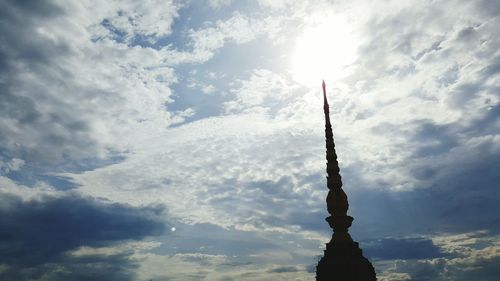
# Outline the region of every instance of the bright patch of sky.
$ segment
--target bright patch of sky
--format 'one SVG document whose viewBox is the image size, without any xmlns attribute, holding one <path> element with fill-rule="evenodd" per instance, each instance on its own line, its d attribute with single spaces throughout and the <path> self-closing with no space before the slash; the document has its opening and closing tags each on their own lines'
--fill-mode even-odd
<svg viewBox="0 0 500 281">
<path fill-rule="evenodd" d="M 350 232 L 376 267 L 379 280 L 494 280 L 500 273 L 499 185 L 500 153 L 500 33 L 500 5 L 494 1 L 245 1 L 223 0 L 191 1 L 66 1 L 44 0 L 36 1 L 0 1 L 0 232 L 3 236 L 0 247 L 9 254 L 0 256 L 0 280 L 313 280 L 315 266 L 331 233 L 327 223 L 321 79 L 326 79 L 330 110 L 345 189 L 350 199 L 350 213 L 355 219 Z"/>
</svg>

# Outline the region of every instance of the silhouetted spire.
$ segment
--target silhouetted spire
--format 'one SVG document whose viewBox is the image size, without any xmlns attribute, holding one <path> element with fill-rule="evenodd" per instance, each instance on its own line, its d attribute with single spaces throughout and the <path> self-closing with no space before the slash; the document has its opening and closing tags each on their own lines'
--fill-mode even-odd
<svg viewBox="0 0 500 281">
<path fill-rule="evenodd" d="M 332 127 L 330 121 L 329 110 L 329 106 L 326 94 L 326 85 L 324 81 L 322 83 L 324 102 L 325 126 L 326 150 L 327 170 L 327 186 L 329 190 L 327 198 L 327 206 L 328 212 L 332 215 L 343 216 L 347 216 L 348 204 L 347 196 L 342 189 L 342 183 L 339 166 L 335 149 L 335 145 L 333 137 Z"/>
<path fill-rule="evenodd" d="M 348 232 L 348 228 L 352 225 L 353 218 L 347 215 L 348 206 L 348 199 L 346 194 L 342 188 L 342 183 L 333 136 L 332 127 L 330 121 L 328 100 L 326 94 L 326 86 L 324 80 L 322 83 L 324 102 L 325 126 L 327 173 L 327 186 L 329 190 L 326 201 L 327 205 L 327 209 L 330 215 L 326 220 L 334 232 L 331 241 L 326 245 L 325 256 L 318 262 L 316 280 L 327 281 L 376 281 L 374 269 L 370 262 L 362 256 L 362 252 L 357 242 L 354 242 Z"/>
</svg>

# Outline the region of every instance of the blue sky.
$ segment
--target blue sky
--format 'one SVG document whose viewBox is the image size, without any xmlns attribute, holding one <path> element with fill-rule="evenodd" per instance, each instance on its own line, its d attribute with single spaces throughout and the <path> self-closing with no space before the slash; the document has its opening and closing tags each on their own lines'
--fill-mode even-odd
<svg viewBox="0 0 500 281">
<path fill-rule="evenodd" d="M 500 5 L 494 1 L 349 1 L 219 0 L 197 1 L 1 1 L 0 6 L 0 250 L 0 278 L 11 280 L 313 280 L 315 266 L 332 233 L 327 224 L 324 137 L 321 80 L 326 79 L 330 109 L 343 180 L 354 222 L 350 232 L 375 266 L 379 280 L 498 280 L 500 265 L 500 95 Z"/>
</svg>

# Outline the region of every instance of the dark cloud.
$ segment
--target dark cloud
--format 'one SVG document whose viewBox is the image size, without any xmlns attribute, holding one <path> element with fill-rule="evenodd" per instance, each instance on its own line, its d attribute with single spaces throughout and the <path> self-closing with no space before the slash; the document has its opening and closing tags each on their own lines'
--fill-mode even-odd
<svg viewBox="0 0 500 281">
<path fill-rule="evenodd" d="M 347 190 L 351 204 L 350 212 L 355 218 L 352 229 L 353 233 L 361 239 L 391 236 L 409 236 L 417 234 L 436 234 L 444 232 L 459 233 L 486 229 L 493 233 L 499 233 L 500 215 L 497 210 L 500 203 L 500 195 L 497 190 L 500 179 L 500 152 L 492 148 L 493 144 L 489 140 L 481 145 L 475 147 L 473 151 L 466 149 L 458 149 L 445 160 L 437 160 L 433 162 L 426 159 L 417 159 L 410 165 L 412 174 L 416 183 L 421 182 L 423 186 L 410 191 L 368 190 Z"/>
<path fill-rule="evenodd" d="M 39 184 L 43 182 L 53 187 L 58 190 L 70 190 L 75 188 L 79 186 L 70 178 L 63 176 L 57 176 L 44 174 L 44 172 L 38 169 L 28 170 L 24 170 L 8 171 L 4 176 L 21 185 L 32 187 L 36 184 Z"/>
<path fill-rule="evenodd" d="M 479 6 L 481 11 L 488 15 L 496 15 L 500 14 L 500 3 L 499 3 L 496 1 L 480 0 L 482 1 L 478 1 L 478 6 Z"/>
<path fill-rule="evenodd" d="M 248 254 L 254 254 L 259 251 L 265 250 L 279 249 L 280 245 L 264 238 L 258 237 L 253 232 L 241 231 L 233 229 L 225 229 L 217 225 L 205 223 L 190 225 L 178 223 L 176 226 L 175 236 L 162 240 L 161 246 L 153 250 L 154 253 L 163 254 L 186 253 L 197 253 L 213 255 L 221 255 L 234 256 Z"/>
<path fill-rule="evenodd" d="M 404 259 L 426 259 L 446 256 L 439 247 L 433 244 L 432 240 L 423 238 L 386 238 L 370 243 L 365 243 L 363 249 L 367 257 L 372 258 L 385 260 Z"/>
<path fill-rule="evenodd" d="M 295 266 L 280 266 L 282 267 L 278 267 L 268 270 L 269 273 L 284 273 L 297 272 L 302 271 L 304 270 L 300 268 Z"/>
<path fill-rule="evenodd" d="M 496 280 L 500 273 L 498 265 L 500 262 L 500 257 L 480 257 L 477 259 L 472 259 L 464 261 L 452 262 L 448 262 L 447 259 L 441 258 L 430 260 L 415 260 L 397 261 L 392 271 L 396 273 L 404 273 L 408 274 L 410 278 L 407 280 L 414 281 L 435 281 L 454 280 L 458 281 L 479 280 L 491 281 Z"/>
<path fill-rule="evenodd" d="M 445 172 L 445 176 L 436 182 L 435 200 L 439 205 L 439 214 L 437 218 L 437 225 L 448 231 L 462 231 L 486 229 L 496 233 L 500 231 L 499 224 L 500 220 L 500 216 L 497 211 L 500 204 L 500 195 L 498 192 L 498 182 L 500 182 L 500 174 L 497 172 L 500 167 L 500 153 L 491 151 L 486 144 L 476 147 L 477 158 L 472 160 L 469 155 L 465 154 L 462 162 L 458 162 L 454 168 Z"/>
<path fill-rule="evenodd" d="M 409 261 L 403 261 L 396 263 L 396 272 L 400 272 L 409 273 L 411 281 L 426 281 L 443 280 L 442 277 L 444 277 L 445 272 L 446 262 L 444 259 L 438 259 L 437 262 L 425 261 L 415 261 L 417 262 Z M 456 280 L 454 279 L 446 279 L 449 280 Z"/>
<path fill-rule="evenodd" d="M 304 210 L 296 211 L 290 213 L 287 218 L 287 222 L 291 224 L 300 226 L 303 230 L 319 231 L 323 232 L 327 231 L 330 232 L 331 230 L 325 220 L 325 218 L 329 216 L 326 207 L 321 211 Z"/>
<path fill-rule="evenodd" d="M 139 240 L 149 236 L 162 234 L 166 226 L 163 221 L 164 208 L 159 206 L 139 208 L 121 204 L 105 202 L 90 198 L 83 198 L 74 194 L 59 198 L 47 197 L 38 200 L 26 201 L 14 196 L 4 194 L 0 198 L 0 248 L 2 252 L 0 263 L 7 265 L 15 270 L 22 269 L 19 276 L 28 279 L 39 277 L 36 273 L 54 275 L 53 280 L 61 280 L 70 275 L 72 280 L 100 280 L 98 269 L 88 272 L 88 268 L 96 266 L 105 271 L 110 271 L 116 270 L 116 274 L 123 270 L 124 265 L 119 262 L 127 260 L 127 255 L 106 257 L 93 256 L 87 257 L 68 257 L 67 251 L 83 246 L 89 246 L 93 247 L 108 246 L 118 242 L 132 239 Z M 64 267 L 67 273 L 51 273 L 46 271 L 60 266 Z M 3 272 L 5 278 L 13 278 L 12 271 Z"/>
<path fill-rule="evenodd" d="M 477 261 L 465 270 L 459 268 L 454 271 L 454 276 L 453 280 L 459 281 L 478 280 L 484 280 L 493 281 L 500 276 L 500 257 L 496 257 L 494 258 L 485 258 L 477 260 Z"/>
<path fill-rule="evenodd" d="M 87 120 L 76 104 L 72 104 L 68 94 L 76 95 L 82 89 L 77 89 L 72 82 L 75 77 L 71 76 L 63 63 L 74 51 L 70 43 L 60 38 L 54 39 L 41 32 L 37 32 L 37 28 L 65 15 L 64 10 L 50 1 L 0 1 L 0 8 L 0 74 L 1 78 L 0 89 L 0 146 L 8 151 L 10 157 L 16 157 L 29 161 L 33 165 L 38 166 L 42 163 L 60 162 L 65 158 L 82 158 L 94 156 L 97 142 L 91 135 Z"/>
<path fill-rule="evenodd" d="M 456 137 L 452 132 L 455 127 L 445 124 L 446 125 L 431 123 L 433 122 L 422 122 L 418 121 L 415 129 L 413 133 L 413 138 L 417 145 L 415 149 L 414 155 L 417 157 L 436 156 L 437 155 L 448 153 L 450 149 L 456 146 L 458 141 Z"/>
<path fill-rule="evenodd" d="M 62 258 L 56 262 L 42 264 L 35 267 L 9 267 L 0 273 L 2 280 L 9 281 L 38 280 L 41 278 L 46 278 L 43 280 L 66 281 L 64 280 L 87 281 L 105 281 L 109 280 L 116 281 L 122 281 L 135 280 L 132 270 L 138 266 L 130 260 L 128 254 L 118 254 L 106 256 L 89 255 L 84 257 L 71 257 L 67 256 Z"/>
<path fill-rule="evenodd" d="M 500 130 L 497 121 L 500 116 L 500 107 L 496 106 L 484 112 L 473 119 L 452 125 L 437 125 L 429 122 L 421 124 L 410 141 L 415 144 L 413 162 L 409 165 L 410 173 L 422 181 L 429 190 L 415 192 L 428 193 L 429 198 L 421 203 L 431 203 L 436 213 L 433 217 L 436 219 L 434 226 L 438 226 L 442 231 L 470 231 L 484 228 L 493 231 L 498 231 L 497 223 L 491 223 L 500 221 L 500 217 L 495 210 L 500 203 L 500 195 L 497 191 L 500 174 L 496 171 L 500 170 L 500 150 L 490 133 Z"/>
<path fill-rule="evenodd" d="M 500 182 L 500 149 L 491 134 L 497 128 L 499 112 L 495 107 L 471 120 L 442 126 L 429 121 L 418 121 L 400 131 L 408 136 L 408 150 L 413 156 L 400 167 L 394 167 L 407 172 L 409 181 L 416 189 L 395 191 L 385 188 L 390 188 L 390 178 L 385 186 L 373 189 L 356 189 L 357 186 L 370 186 L 369 177 L 363 178 L 356 169 L 343 169 L 343 176 L 350 181 L 346 188 L 351 203 L 350 212 L 355 218 L 351 230 L 355 239 L 360 239 L 362 248 L 367 239 L 390 237 L 405 237 L 419 235 L 438 235 L 442 233 L 459 233 L 486 230 L 491 234 L 499 233 L 500 215 L 497 210 L 500 203 L 500 195 L 498 191 L 498 182 Z"/>
<path fill-rule="evenodd" d="M 389 191 L 384 189 L 391 187 L 391 178 L 382 183 L 376 183 L 377 189 L 350 190 L 348 186 L 371 186 L 369 175 L 359 175 L 364 164 L 358 164 L 352 169 L 348 167 L 342 171 L 346 179 L 351 181 L 346 189 L 350 197 L 351 211 L 355 218 L 352 231 L 364 239 L 371 237 L 402 237 L 423 234 L 433 234 L 445 232 L 459 233 L 485 229 L 498 234 L 500 218 L 497 209 L 500 204 L 500 195 L 497 190 L 500 180 L 500 148 L 494 136 L 500 132 L 500 106 L 491 101 L 491 105 L 479 104 L 477 108 L 471 108 L 453 123 L 438 123 L 430 119 L 416 120 L 403 125 L 399 124 L 383 123 L 373 126 L 373 133 L 381 135 L 392 135 L 405 138 L 405 147 L 410 156 L 399 166 L 394 168 L 407 175 L 408 183 L 416 188 L 412 190 Z M 476 83 L 459 85 L 453 88 L 454 103 L 462 108 L 469 106 L 469 102 L 478 98 L 477 92 L 481 90 L 493 91 L 487 82 L 498 72 L 497 59 L 493 59 L 478 72 L 479 78 Z M 461 94 L 455 96 L 459 90 Z"/>
</svg>

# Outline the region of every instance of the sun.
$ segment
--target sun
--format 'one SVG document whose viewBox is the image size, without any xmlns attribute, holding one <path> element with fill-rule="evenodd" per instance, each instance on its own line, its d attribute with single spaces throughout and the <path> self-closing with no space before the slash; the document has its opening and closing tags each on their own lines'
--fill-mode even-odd
<svg viewBox="0 0 500 281">
<path fill-rule="evenodd" d="M 324 21 L 317 23 L 305 28 L 302 34 L 297 38 L 295 47 L 292 57 L 292 74 L 294 79 L 298 82 L 306 86 L 313 86 L 319 84 L 322 79 L 329 80 L 336 80 L 342 76 L 342 70 L 348 65 L 353 63 L 357 57 L 357 53 L 358 41 L 349 25 L 346 21 L 337 17 L 331 16 Z"/>
</svg>

